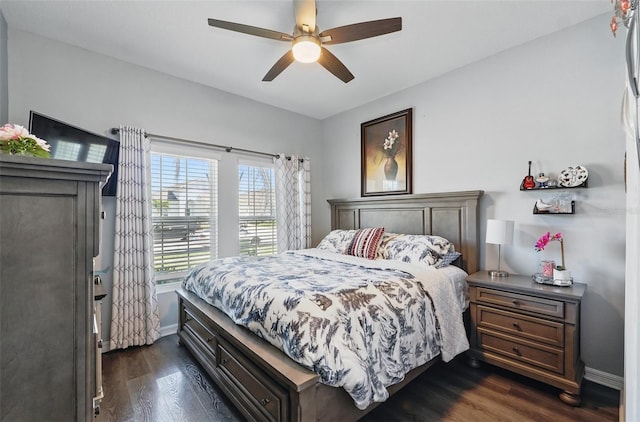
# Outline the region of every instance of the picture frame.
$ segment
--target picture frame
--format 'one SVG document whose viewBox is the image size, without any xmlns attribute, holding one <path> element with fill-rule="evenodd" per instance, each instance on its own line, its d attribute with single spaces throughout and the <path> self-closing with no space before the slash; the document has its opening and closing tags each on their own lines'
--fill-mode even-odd
<svg viewBox="0 0 640 422">
<path fill-rule="evenodd" d="M 412 194 L 412 108 L 408 108 L 361 124 L 361 197 L 371 196 L 407 194 Z"/>
</svg>

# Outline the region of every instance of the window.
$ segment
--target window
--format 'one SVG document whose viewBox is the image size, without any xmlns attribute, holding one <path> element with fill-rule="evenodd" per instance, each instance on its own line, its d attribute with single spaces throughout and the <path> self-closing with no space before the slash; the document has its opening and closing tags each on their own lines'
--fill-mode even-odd
<svg viewBox="0 0 640 422">
<path fill-rule="evenodd" d="M 238 194 L 239 204 L 239 235 L 240 255 L 252 255 L 261 256 L 275 254 L 277 250 L 277 240 L 275 210 L 275 178 L 273 165 L 261 164 L 249 164 L 241 162 L 238 167 L 239 171 L 239 190 Z"/>
<path fill-rule="evenodd" d="M 152 215 L 154 246 L 154 266 L 158 284 L 176 281 L 185 275 L 188 269 L 217 257 L 217 160 L 183 156 L 167 153 L 151 152 L 151 183 Z"/>
</svg>

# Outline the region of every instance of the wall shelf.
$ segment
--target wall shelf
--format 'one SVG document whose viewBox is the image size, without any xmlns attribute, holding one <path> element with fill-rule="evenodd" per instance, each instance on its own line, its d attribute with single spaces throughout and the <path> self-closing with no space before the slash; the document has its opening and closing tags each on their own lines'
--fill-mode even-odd
<svg viewBox="0 0 640 422">
<path fill-rule="evenodd" d="M 555 199 L 546 203 L 541 198 L 534 204 L 533 211 L 533 215 L 571 215 L 575 214 L 575 200 L 571 199 L 570 206 L 570 211 L 568 210 L 570 197 L 576 195 L 571 195 L 567 193 L 558 194 L 554 194 Z M 572 177 L 567 176 L 562 179 L 566 182 L 572 181 L 575 183 L 583 179 L 583 182 L 575 186 L 566 186 L 560 185 L 560 178 L 556 179 L 545 178 L 558 183 L 554 186 L 548 186 L 536 181 L 533 188 L 524 188 L 525 180 L 530 181 L 531 167 L 531 162 L 529 162 L 529 175 L 520 183 L 520 191 L 534 191 L 539 192 L 548 191 L 564 191 L 574 189 L 581 189 L 588 188 L 588 174 L 580 165 L 575 168 L 580 167 L 582 171 L 579 175 Z M 539 209 L 537 204 L 544 205 L 544 209 Z M 541 172 L 539 176 L 544 176 Z M 554 205 L 548 207 L 546 205 Z"/>
<path fill-rule="evenodd" d="M 544 187 L 540 187 L 538 183 L 536 181 L 536 187 L 529 189 L 527 189 L 523 187 L 523 183 L 521 183 L 520 188 L 521 191 L 551 191 L 567 189 L 571 189 L 588 188 L 588 179 L 581 184 L 577 186 L 573 187 L 560 186 L 548 187 L 550 186 Z"/>
<path fill-rule="evenodd" d="M 546 215 L 570 215 L 575 214 L 575 202 L 573 199 L 571 202 L 571 212 L 556 212 L 545 210 L 539 210 L 535 204 L 534 203 L 533 214 Z"/>
</svg>

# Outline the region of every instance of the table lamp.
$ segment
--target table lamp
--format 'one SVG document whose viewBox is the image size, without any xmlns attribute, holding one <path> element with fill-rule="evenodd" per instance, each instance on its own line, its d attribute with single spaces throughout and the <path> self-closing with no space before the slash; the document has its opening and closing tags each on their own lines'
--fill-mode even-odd
<svg viewBox="0 0 640 422">
<path fill-rule="evenodd" d="M 497 244 L 499 249 L 498 264 L 498 269 L 488 271 L 489 276 L 493 278 L 496 277 L 509 277 L 509 272 L 500 270 L 501 258 L 501 245 L 509 245 L 513 243 L 514 221 L 506 220 L 487 219 L 486 243 L 491 244 Z"/>
</svg>

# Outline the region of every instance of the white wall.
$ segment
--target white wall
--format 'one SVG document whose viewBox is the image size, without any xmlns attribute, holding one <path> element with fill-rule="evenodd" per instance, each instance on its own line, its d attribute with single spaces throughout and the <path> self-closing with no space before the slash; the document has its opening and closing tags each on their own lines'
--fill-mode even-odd
<svg viewBox="0 0 640 422">
<path fill-rule="evenodd" d="M 8 77 L 7 36 L 7 24 L 0 9 L 0 125 L 8 122 Z"/>
<path fill-rule="evenodd" d="M 27 126 L 30 109 L 93 132 L 107 135 L 110 128 L 123 124 L 141 127 L 152 133 L 268 152 L 285 152 L 311 157 L 312 189 L 319 192 L 313 196 L 314 205 L 322 201 L 322 167 L 313 162 L 319 155 L 320 123 L 316 120 L 143 68 L 25 32 L 9 28 L 9 117 L 12 122 Z M 104 197 L 104 207 L 107 213 L 107 219 L 104 225 L 100 268 L 110 267 L 112 262 L 115 203 L 114 197 Z M 177 311 L 174 292 L 159 295 L 162 327 L 177 323 Z M 111 308 L 108 296 L 103 305 L 105 317 L 103 338 L 108 339 Z M 111 272 L 104 277 L 108 293 L 111 287 Z M 226 242 L 222 233 L 219 239 L 221 246 Z"/>
<path fill-rule="evenodd" d="M 561 231 L 565 236 L 566 262 L 576 281 L 589 284 L 582 310 L 582 357 L 588 367 L 619 376 L 623 374 L 623 338 L 625 246 L 625 201 L 623 180 L 624 137 L 619 121 L 623 76 L 623 38 L 613 39 L 608 28 L 608 16 L 604 16 L 462 68 L 438 78 L 323 121 L 324 197 L 358 197 L 360 193 L 360 123 L 413 106 L 414 112 L 414 193 L 480 189 L 485 191 L 480 208 L 480 222 L 493 217 L 516 220 L 514 246 L 502 248 L 504 266 L 513 273 L 534 274 L 541 255 L 533 250 L 536 239 L 546 231 Z M 527 171 L 527 160 L 534 162 L 534 172 L 558 174 L 565 166 L 583 164 L 590 172 L 588 190 L 570 190 L 577 202 L 575 215 L 542 216 L 531 214 L 537 197 L 549 198 L 544 193 L 519 191 L 519 185 Z M 495 265 L 497 251 L 482 244 L 480 264 L 484 267 Z M 558 244 L 543 252 L 545 257 L 560 260 Z M 328 231 L 329 209 L 325 206 L 322 211 L 326 217 L 320 219 L 323 231 Z"/>
</svg>

